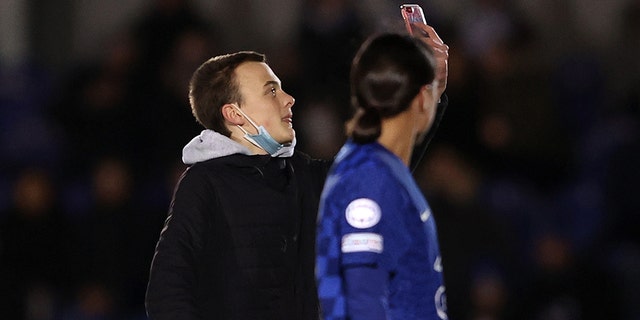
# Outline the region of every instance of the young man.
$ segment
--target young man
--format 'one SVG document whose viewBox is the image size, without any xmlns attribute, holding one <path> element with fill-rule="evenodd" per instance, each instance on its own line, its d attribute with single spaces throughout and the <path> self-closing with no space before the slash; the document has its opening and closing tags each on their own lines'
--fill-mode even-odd
<svg viewBox="0 0 640 320">
<path fill-rule="evenodd" d="M 436 119 L 436 107 L 442 93 L 439 89 L 437 63 L 432 50 L 417 38 L 395 34 L 384 34 L 370 39 L 364 43 L 354 59 L 351 72 L 351 99 L 357 111 L 348 128 L 349 139 L 337 155 L 324 188 L 320 205 L 318 233 L 317 263 L 318 291 L 325 320 L 428 319 L 447 319 L 445 293 L 436 227 L 427 202 L 413 179 L 409 167 L 415 145 L 424 139 Z M 440 49 L 438 56 L 448 50 L 434 32 L 430 32 L 430 39 L 424 42 L 434 42 L 433 47 Z"/>
<path fill-rule="evenodd" d="M 318 319 L 318 309 L 314 273 L 314 244 L 316 215 L 319 196 L 328 166 L 326 162 L 311 159 L 295 150 L 295 132 L 292 126 L 292 109 L 295 99 L 283 90 L 279 79 L 265 62 L 265 56 L 254 52 L 240 52 L 213 58 L 203 64 L 194 74 L 190 84 L 190 100 L 195 118 L 207 129 L 185 146 L 182 161 L 190 165 L 177 186 L 167 219 L 159 240 L 151 269 L 146 301 L 149 319 Z"/>
</svg>

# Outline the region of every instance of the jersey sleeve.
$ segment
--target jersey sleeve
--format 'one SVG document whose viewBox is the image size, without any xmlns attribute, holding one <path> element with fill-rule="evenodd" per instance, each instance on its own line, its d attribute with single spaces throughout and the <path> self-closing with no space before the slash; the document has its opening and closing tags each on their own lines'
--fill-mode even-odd
<svg viewBox="0 0 640 320">
<path fill-rule="evenodd" d="M 395 269 L 399 258 L 405 251 L 410 241 L 400 213 L 407 209 L 409 201 L 407 194 L 394 177 L 383 168 L 373 166 L 363 167 L 358 174 L 344 180 L 338 215 L 338 236 L 341 241 L 341 264 L 343 268 L 364 265 L 372 266 L 391 271 Z"/>
</svg>

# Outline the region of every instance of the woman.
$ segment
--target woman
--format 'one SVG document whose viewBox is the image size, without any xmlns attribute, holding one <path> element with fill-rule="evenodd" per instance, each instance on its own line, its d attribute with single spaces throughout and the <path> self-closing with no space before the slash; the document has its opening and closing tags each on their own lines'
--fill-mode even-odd
<svg viewBox="0 0 640 320">
<path fill-rule="evenodd" d="M 437 41 L 446 53 L 447 48 L 433 31 L 430 38 L 421 40 L 398 34 L 387 34 L 375 36 L 364 43 L 354 59 L 351 72 L 351 100 L 357 111 L 347 128 L 349 139 L 338 154 L 325 184 L 320 205 L 320 220 L 318 228 L 316 274 L 324 319 L 446 319 L 446 303 L 435 223 L 427 203 L 416 184 L 408 167 L 414 146 L 422 141 L 432 125 L 443 86 L 438 85 L 434 51 L 424 42 Z"/>
</svg>

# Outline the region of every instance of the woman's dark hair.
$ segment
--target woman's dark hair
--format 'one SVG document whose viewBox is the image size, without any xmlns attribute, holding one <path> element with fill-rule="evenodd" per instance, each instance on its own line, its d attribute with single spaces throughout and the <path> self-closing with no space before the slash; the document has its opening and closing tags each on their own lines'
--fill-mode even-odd
<svg viewBox="0 0 640 320">
<path fill-rule="evenodd" d="M 212 130 L 229 137 L 231 133 L 226 127 L 221 111 L 221 107 L 225 104 L 235 102 L 242 103 L 242 99 L 235 76 L 235 69 L 241 64 L 248 61 L 261 62 L 266 62 L 265 55 L 251 51 L 242 51 L 236 53 L 218 56 L 212 58 L 202 64 L 194 73 L 190 81 L 189 90 L 189 99 L 193 115 L 200 124 L 206 128 Z"/>
<path fill-rule="evenodd" d="M 419 93 L 421 87 L 432 82 L 435 77 L 435 62 L 431 48 L 416 38 L 399 34 L 382 34 L 369 38 L 361 47 L 354 58 L 351 70 L 351 102 L 356 111 L 355 115 L 349 122 L 347 131 L 354 142 L 359 143 L 367 143 L 375 141 L 381 135 L 381 123 L 382 119 L 394 116 L 406 110 L 415 96 Z"/>
</svg>

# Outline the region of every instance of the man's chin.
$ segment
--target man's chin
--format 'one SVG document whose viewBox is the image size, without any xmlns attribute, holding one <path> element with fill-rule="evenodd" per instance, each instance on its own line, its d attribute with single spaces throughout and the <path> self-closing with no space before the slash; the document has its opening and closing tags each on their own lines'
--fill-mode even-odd
<svg viewBox="0 0 640 320">
<path fill-rule="evenodd" d="M 294 144 L 296 139 L 295 135 L 295 131 L 293 131 L 293 133 L 288 139 L 284 139 L 287 141 L 281 143 L 284 145 L 290 145 Z"/>
<path fill-rule="evenodd" d="M 296 133 L 294 129 L 290 129 L 291 131 L 289 135 L 285 140 L 287 140 L 282 144 L 287 144 L 292 143 L 293 140 L 295 140 Z"/>
</svg>

